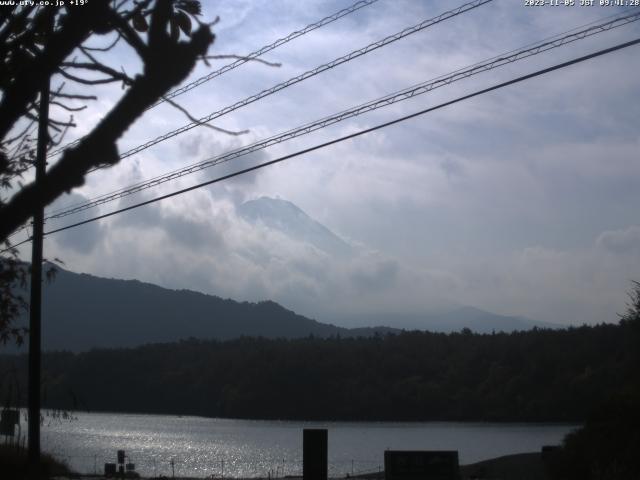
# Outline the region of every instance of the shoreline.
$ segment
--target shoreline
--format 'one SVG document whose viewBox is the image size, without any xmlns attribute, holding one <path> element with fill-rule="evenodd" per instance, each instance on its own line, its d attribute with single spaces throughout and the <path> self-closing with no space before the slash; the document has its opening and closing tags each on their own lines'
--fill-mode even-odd
<svg viewBox="0 0 640 480">
<path fill-rule="evenodd" d="M 389 419 L 324 419 L 302 418 L 265 418 L 210 416 L 194 414 L 136 412 L 126 411 L 128 412 L 105 410 L 71 410 L 47 408 L 43 408 L 42 412 L 48 412 L 68 414 L 71 419 L 77 414 L 100 415 L 139 416 L 156 417 L 168 417 L 190 419 L 188 418 L 210 420 L 242 422 L 278 422 L 318 424 L 393 424 L 457 424 L 480 425 L 510 425 L 514 426 L 523 425 L 552 426 L 578 426 L 584 424 L 585 420 L 525 420 L 519 419 L 509 420 L 465 419 L 441 419 L 413 420 L 401 419 L 397 420 Z M 24 414 L 26 407 L 22 406 L 18 409 Z"/>
<path fill-rule="evenodd" d="M 529 452 L 502 456 L 460 466 L 460 480 L 480 480 L 484 479 L 517 480 L 551 480 L 542 457 L 542 452 Z M 179 476 L 173 477 L 169 476 L 149 477 L 124 477 L 125 478 L 136 478 L 140 480 L 163 480 L 167 479 L 184 480 L 203 480 L 207 479 L 228 480 L 274 480 L 278 479 L 297 480 L 302 479 L 302 476 L 288 475 L 283 477 L 222 477 L 218 476 L 200 477 Z M 71 474 L 52 477 L 52 480 L 116 480 L 123 477 L 117 476 L 107 477 L 103 475 L 87 474 Z M 331 477 L 327 480 L 355 479 L 360 480 L 383 480 L 385 476 L 385 471 L 375 473 L 350 476 Z"/>
<path fill-rule="evenodd" d="M 453 419 L 413 420 L 402 419 L 398 420 L 388 419 L 368 419 L 358 418 L 344 419 L 336 418 L 332 419 L 328 418 L 321 419 L 307 418 L 265 418 L 243 417 L 228 417 L 201 415 L 188 413 L 137 412 L 127 412 L 112 410 L 73 410 L 49 408 L 42 408 L 43 412 L 65 413 L 72 417 L 77 414 L 100 415 L 145 416 L 153 417 L 198 418 L 208 420 L 224 420 L 246 422 L 290 422 L 323 424 L 344 423 L 379 423 L 383 424 L 394 423 L 434 423 L 438 424 L 457 423 L 484 425 L 492 424 L 505 425 L 580 425 L 584 423 L 586 419 L 572 420 L 525 420 L 521 419 L 505 420 L 469 419 L 465 420 Z M 26 410 L 25 405 L 17 408 L 22 412 Z"/>
</svg>

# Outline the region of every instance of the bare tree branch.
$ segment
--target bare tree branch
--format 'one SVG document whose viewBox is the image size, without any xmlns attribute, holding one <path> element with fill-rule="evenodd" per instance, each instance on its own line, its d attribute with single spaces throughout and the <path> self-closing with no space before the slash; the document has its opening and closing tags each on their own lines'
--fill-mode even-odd
<svg viewBox="0 0 640 480">
<path fill-rule="evenodd" d="M 70 121 L 66 122 L 59 121 L 49 118 L 49 126 L 55 125 L 65 127 L 73 127 L 77 126 L 77 125 L 73 123 L 73 117 L 71 117 Z"/>
<path fill-rule="evenodd" d="M 52 93 L 51 95 L 55 97 L 72 99 L 83 100 L 97 100 L 97 97 L 93 95 L 70 94 L 58 93 Z"/>
<path fill-rule="evenodd" d="M 70 107 L 60 102 L 54 100 L 50 100 L 50 104 L 52 105 L 56 105 L 68 111 L 73 112 L 81 111 L 87 108 L 87 104 L 79 107 Z"/>
<path fill-rule="evenodd" d="M 0 101 L 0 138 L 4 138 L 13 125 L 16 112 L 20 114 L 24 113 L 26 106 L 35 100 L 39 90 L 41 79 L 50 77 L 59 66 L 62 61 L 70 55 L 73 50 L 85 40 L 93 29 L 104 23 L 105 19 L 109 14 L 108 0 L 94 0 L 79 8 L 71 8 L 66 15 L 64 28 L 52 34 L 41 54 L 29 61 L 25 61 L 24 68 L 16 74 L 11 83 L 5 90 Z M 42 9 L 46 11 L 55 13 L 55 9 Z"/>
<path fill-rule="evenodd" d="M 109 12 L 110 19 L 114 24 L 118 32 L 130 46 L 134 48 L 136 52 L 144 62 L 146 62 L 147 54 L 147 46 L 133 28 L 118 14 L 112 11 Z"/>
<path fill-rule="evenodd" d="M 95 85 L 111 83 L 115 82 L 120 81 L 120 79 L 114 78 L 90 79 L 86 79 L 76 76 L 65 71 L 59 68 L 56 72 L 60 74 L 64 77 L 74 82 L 86 85 Z"/>
<path fill-rule="evenodd" d="M 86 46 L 80 47 L 84 50 L 91 51 L 104 52 L 109 51 L 116 46 L 118 42 L 122 39 L 122 35 L 118 33 L 117 32 L 116 38 L 113 42 L 105 47 L 90 47 Z"/>
<path fill-rule="evenodd" d="M 63 129 L 63 130 L 59 135 L 57 139 L 54 139 L 52 136 L 50 139 L 50 145 L 56 147 L 54 146 L 59 146 L 66 135 L 70 127 L 67 127 Z"/>
<path fill-rule="evenodd" d="M 162 96 L 163 99 L 171 105 L 182 112 L 189 120 L 197 124 L 214 130 L 223 133 L 235 136 L 243 135 L 244 134 L 249 133 L 249 130 L 236 131 L 232 131 L 221 128 L 201 121 L 192 116 L 186 109 L 170 99 L 165 96 Z"/>
<path fill-rule="evenodd" d="M 29 129 L 31 129 L 35 122 L 34 120 L 31 120 L 26 127 L 26 128 L 16 135 L 15 136 L 5 140 L 0 143 L 8 145 L 19 139 L 27 133 Z"/>
<path fill-rule="evenodd" d="M 63 62 L 61 65 L 62 67 L 97 71 L 108 75 L 112 77 L 112 81 L 121 81 L 128 85 L 133 83 L 133 79 L 121 72 L 119 72 L 105 65 L 99 63 L 75 62 Z M 59 71 L 64 72 L 69 75 L 67 71 L 61 70 Z M 100 80 L 106 80 L 105 78 Z"/>
<path fill-rule="evenodd" d="M 166 30 L 172 8 L 169 0 L 156 0 L 152 14 L 147 47 L 145 44 L 144 72 L 134 79 L 132 84 L 120 100 L 95 128 L 75 147 L 65 150 L 60 160 L 48 170 L 41 185 L 29 184 L 19 190 L 0 211 L 0 238 L 5 238 L 29 218 L 35 205 L 47 205 L 64 192 L 83 184 L 85 176 L 92 168 L 118 163 L 119 159 L 116 142 L 120 137 L 148 107 L 152 105 L 170 89 L 180 83 L 194 67 L 199 58 L 204 56 L 215 37 L 207 26 L 202 26 L 192 34 L 189 42 L 177 42 L 171 39 Z M 108 9 L 105 15 L 119 17 Z M 0 122 L 0 135 L 3 130 Z"/>
</svg>

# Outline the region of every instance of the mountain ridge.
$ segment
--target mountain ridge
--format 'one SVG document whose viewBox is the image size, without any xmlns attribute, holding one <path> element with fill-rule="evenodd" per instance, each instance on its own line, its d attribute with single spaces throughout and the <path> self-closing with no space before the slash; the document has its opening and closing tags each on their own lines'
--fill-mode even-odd
<svg viewBox="0 0 640 480">
<path fill-rule="evenodd" d="M 335 336 L 349 337 L 381 335 L 401 332 L 400 328 L 382 323 L 384 319 L 391 320 L 395 317 L 389 314 L 371 315 L 368 324 L 349 328 L 319 321 L 298 314 L 271 300 L 256 302 L 241 302 L 187 289 L 173 290 L 138 280 L 109 279 L 84 273 L 76 273 L 57 267 L 58 272 L 54 281 L 43 287 L 43 349 L 50 351 L 57 350 L 84 351 L 94 348 L 112 348 L 133 347 L 150 343 L 174 342 L 188 338 L 226 340 L 247 336 L 270 338 L 330 337 Z M 420 324 L 398 326 L 406 328 L 444 332 L 458 331 L 465 327 L 480 330 L 471 323 L 452 322 L 447 329 L 424 321 Z M 512 324 L 509 329 L 508 319 L 516 317 L 501 317 L 472 307 L 465 307 L 489 319 L 496 316 L 502 318 L 504 328 L 491 330 L 513 331 L 528 324 Z M 0 346 L 0 353 L 8 353 L 9 348 Z M 415 318 L 428 318 L 427 314 Z"/>
<path fill-rule="evenodd" d="M 548 329 L 564 328 L 562 325 L 534 320 L 518 316 L 503 315 L 490 312 L 471 306 L 461 305 L 443 311 L 408 314 L 404 313 L 395 313 L 365 314 L 342 317 L 332 317 L 330 322 L 344 325 L 348 325 L 352 328 L 368 324 L 379 325 L 393 324 L 395 328 L 410 330 L 425 330 L 444 333 L 459 331 L 464 328 L 468 328 L 477 333 L 488 333 L 504 331 L 509 332 L 519 330 L 529 330 L 533 328 Z"/>
<path fill-rule="evenodd" d="M 261 224 L 286 235 L 293 239 L 312 245 L 316 248 L 337 257 L 344 257 L 352 255 L 354 248 L 324 225 L 311 217 L 291 201 L 263 196 L 253 200 L 246 201 L 236 207 L 236 211 L 240 217 L 253 226 Z"/>
</svg>

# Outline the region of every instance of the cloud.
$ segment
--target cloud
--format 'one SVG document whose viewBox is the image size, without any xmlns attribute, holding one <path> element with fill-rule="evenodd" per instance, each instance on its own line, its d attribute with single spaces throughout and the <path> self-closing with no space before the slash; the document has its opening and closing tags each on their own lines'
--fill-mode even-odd
<svg viewBox="0 0 640 480">
<path fill-rule="evenodd" d="M 460 161 L 448 155 L 440 161 L 439 166 L 450 180 L 456 177 L 461 177 L 465 175 L 465 169 L 464 164 Z"/>
<path fill-rule="evenodd" d="M 640 98 L 633 82 L 640 72 L 634 51 L 629 49 L 455 105 L 262 170 L 51 237 L 52 253 L 62 257 L 71 269 L 109 276 L 143 279 L 174 288 L 190 288 L 242 300 L 273 299 L 310 316 L 400 310 L 419 312 L 438 304 L 462 303 L 502 313 L 569 323 L 615 320 L 615 312 L 623 310 L 630 279 L 637 278 L 638 254 L 637 206 L 640 201 L 637 155 L 640 145 L 635 122 L 640 113 Z M 213 123 L 252 133 L 236 138 L 198 127 L 122 161 L 117 167 L 92 174 L 74 202 L 213 157 L 300 125 L 613 13 L 603 8 L 526 9 L 518 2 L 493 2 L 236 110 Z M 451 8 L 450 2 L 401 1 L 375 4 L 271 51 L 267 59 L 284 63 L 278 70 L 251 62 L 178 98 L 194 116 L 203 116 L 323 63 Z M 210 179 L 429 107 L 510 78 L 617 43 L 639 30 L 632 24 L 434 91 L 180 179 L 120 201 L 122 207 Z M 247 53 L 343 7 L 341 3 L 245 2 L 204 5 L 206 19 L 221 13 L 214 53 Z M 237 216 L 235 206 L 263 195 L 286 198 L 357 247 L 348 258 L 337 259 L 319 249 L 269 228 L 250 225 Z M 164 104 L 147 113 L 118 143 L 122 151 L 189 122 L 176 110 Z M 92 105 L 76 119 L 84 131 L 103 117 L 105 108 L 122 94 L 118 87 L 104 87 L 101 103 Z M 198 66 L 190 80 L 211 72 L 205 65 Z"/>
<path fill-rule="evenodd" d="M 235 299 L 257 301 L 271 298 L 308 316 L 325 318 L 341 312 L 379 311 L 383 309 L 403 309 L 420 310 L 415 291 L 430 283 L 423 273 L 410 270 L 394 259 L 364 247 L 352 249 L 349 255 L 332 255 L 301 238 L 296 238 L 261 223 L 251 225 L 238 216 L 234 205 L 227 199 L 219 199 L 204 189 L 196 195 L 167 203 L 154 204 L 115 218 L 109 222 L 106 236 L 90 256 L 76 254 L 65 260 L 76 269 L 110 277 L 136 278 L 157 283 L 170 288 L 189 288 Z"/>
<path fill-rule="evenodd" d="M 56 244 L 65 251 L 87 255 L 92 253 L 99 245 L 102 240 L 105 233 L 101 225 L 95 221 L 76 228 L 67 230 L 54 234 L 53 238 Z M 72 192 L 61 197 L 52 204 L 49 211 L 53 212 L 85 203 L 88 199 L 81 194 Z M 72 218 L 74 222 L 79 222 L 93 217 L 96 212 L 92 210 L 86 210 L 71 217 L 65 218 Z M 69 219 L 65 223 L 70 224 Z"/>
<path fill-rule="evenodd" d="M 379 291 L 391 288 L 395 285 L 398 273 L 398 265 L 395 261 L 387 259 L 388 260 L 376 261 L 366 264 L 352 272 L 351 278 L 355 286 L 361 293 L 374 294 Z"/>
<path fill-rule="evenodd" d="M 633 225 L 621 229 L 602 232 L 581 248 L 554 248 L 540 245 L 525 247 L 504 255 L 495 254 L 474 258 L 468 255 L 454 259 L 441 257 L 440 262 L 459 280 L 451 285 L 450 292 L 462 302 L 499 313 L 511 315 L 515 314 L 561 324 L 588 324 L 618 321 L 617 313 L 623 311 L 631 280 L 637 279 L 640 254 L 638 247 L 638 227 Z"/>
<path fill-rule="evenodd" d="M 603 232 L 597 239 L 596 244 L 607 251 L 619 255 L 628 255 L 640 257 L 640 226 L 634 225 L 625 229 Z"/>
<path fill-rule="evenodd" d="M 256 140 L 256 134 L 251 134 L 237 138 L 227 137 L 222 140 L 219 134 L 215 135 L 201 130 L 179 144 L 181 155 L 188 158 L 198 159 L 192 163 L 208 161 L 242 148 Z M 227 160 L 202 170 L 195 176 L 191 175 L 186 178 L 196 178 L 194 183 L 200 181 L 207 181 L 226 176 L 254 166 L 268 160 L 268 155 L 263 149 Z M 254 187 L 260 174 L 260 169 L 251 172 L 245 173 L 208 187 L 211 191 L 228 196 L 239 204 L 246 196 L 246 191 Z"/>
</svg>

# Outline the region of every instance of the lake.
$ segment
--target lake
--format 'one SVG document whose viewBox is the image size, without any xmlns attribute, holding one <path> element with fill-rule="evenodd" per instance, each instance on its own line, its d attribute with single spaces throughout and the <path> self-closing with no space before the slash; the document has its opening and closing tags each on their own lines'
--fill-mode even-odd
<svg viewBox="0 0 640 480">
<path fill-rule="evenodd" d="M 74 420 L 55 419 L 47 416 L 42 429 L 42 449 L 69 463 L 72 469 L 84 473 L 103 472 L 104 462 L 115 462 L 117 449 L 124 449 L 130 461 L 143 476 L 172 475 L 172 460 L 176 476 L 266 477 L 270 473 L 272 477 L 300 474 L 302 467 L 302 428 L 327 428 L 329 437 L 329 472 L 331 476 L 344 476 L 348 473 L 371 472 L 382 468 L 384 451 L 388 449 L 413 449 L 458 450 L 461 465 L 503 455 L 540 450 L 543 445 L 559 443 L 565 434 L 576 427 L 571 425 L 428 422 L 332 422 L 260 421 L 153 415 L 94 413 L 73 413 Z"/>
</svg>

